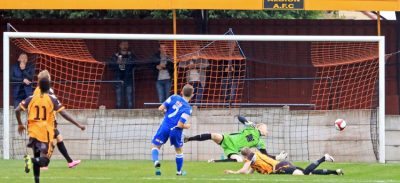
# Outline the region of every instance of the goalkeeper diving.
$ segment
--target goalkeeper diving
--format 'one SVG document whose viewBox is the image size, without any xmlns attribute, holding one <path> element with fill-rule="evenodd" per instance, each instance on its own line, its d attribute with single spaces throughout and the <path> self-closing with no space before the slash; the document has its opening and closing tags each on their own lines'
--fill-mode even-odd
<svg viewBox="0 0 400 183">
<path fill-rule="evenodd" d="M 227 159 L 219 160 L 214 160 L 212 159 L 207 162 L 243 162 L 243 158 L 240 154 L 240 150 L 245 147 L 252 148 L 256 148 L 262 153 L 273 159 L 279 160 L 283 160 L 287 158 L 287 153 L 283 151 L 278 155 L 274 156 L 267 153 L 265 142 L 263 141 L 262 136 L 267 136 L 267 125 L 262 123 L 254 123 L 241 116 L 238 116 L 238 120 L 245 125 L 244 129 L 237 133 L 226 134 L 212 133 L 208 133 L 197 135 L 190 137 L 184 137 L 184 142 L 186 143 L 190 141 L 201 141 L 212 140 L 217 144 L 221 146 Z"/>
</svg>

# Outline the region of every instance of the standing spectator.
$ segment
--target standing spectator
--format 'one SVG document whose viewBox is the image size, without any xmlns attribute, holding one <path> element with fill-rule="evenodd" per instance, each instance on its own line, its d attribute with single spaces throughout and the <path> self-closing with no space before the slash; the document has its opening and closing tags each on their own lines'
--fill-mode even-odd
<svg viewBox="0 0 400 183">
<path fill-rule="evenodd" d="M 229 103 L 233 102 L 236 98 L 236 91 L 238 87 L 238 83 L 239 81 L 237 80 L 238 76 L 238 72 L 235 72 L 238 70 L 232 62 L 234 62 L 233 60 L 228 60 L 228 64 L 224 69 L 222 80 L 222 87 L 224 91 L 224 93 L 225 101 Z M 233 56 L 236 46 L 237 45 L 235 41 L 230 41 L 229 46 L 228 54 L 230 58 Z"/>
<path fill-rule="evenodd" d="M 113 70 L 115 75 L 114 79 L 119 81 L 123 81 L 123 83 L 119 82 L 115 84 L 116 98 L 116 108 L 119 109 L 128 107 L 129 109 L 133 108 L 134 102 L 133 90 L 134 88 L 134 66 L 135 56 L 129 49 L 129 45 L 128 41 L 121 41 L 119 44 L 119 50 L 117 53 L 113 54 L 110 60 L 111 64 Z M 127 96 L 125 102 L 122 100 L 123 96 Z M 126 104 L 126 107 L 123 106 Z"/>
<path fill-rule="evenodd" d="M 222 80 L 222 86 L 224 93 L 224 98 L 226 102 L 230 103 L 234 101 L 236 97 L 236 92 L 238 85 L 238 81 L 236 75 L 237 77 L 237 73 L 235 71 L 235 66 L 232 65 L 232 61 L 230 60 L 229 59 L 228 64 L 224 69 Z"/>
<path fill-rule="evenodd" d="M 204 88 L 206 85 L 206 69 L 209 65 L 209 63 L 207 59 L 198 58 L 200 57 L 201 48 L 199 45 L 195 45 L 197 46 L 194 46 L 193 53 L 197 53 L 197 57 L 195 54 L 193 57 L 194 58 L 189 61 L 181 62 L 180 61 L 179 66 L 187 69 L 186 72 L 186 78 L 188 83 L 193 86 L 194 90 L 194 99 L 195 99 L 194 103 L 201 103 L 203 98 L 203 94 Z"/>
<path fill-rule="evenodd" d="M 154 67 L 154 71 L 156 78 L 156 87 L 159 99 L 159 102 L 162 103 L 170 96 L 170 90 L 171 88 L 174 70 L 174 66 L 171 59 L 167 57 L 165 47 L 165 45 L 161 44 L 160 45 L 159 52 L 157 52 L 154 56 L 152 61 L 155 63 L 153 69 Z"/>
<path fill-rule="evenodd" d="M 18 63 L 14 64 L 11 69 L 11 82 L 15 82 L 12 84 L 13 92 L 13 104 L 15 109 L 18 106 L 21 101 L 30 96 L 33 94 L 32 80 L 33 80 L 34 73 L 34 69 L 33 65 L 29 64 L 28 61 L 28 55 L 25 53 L 21 53 L 18 58 Z"/>
</svg>

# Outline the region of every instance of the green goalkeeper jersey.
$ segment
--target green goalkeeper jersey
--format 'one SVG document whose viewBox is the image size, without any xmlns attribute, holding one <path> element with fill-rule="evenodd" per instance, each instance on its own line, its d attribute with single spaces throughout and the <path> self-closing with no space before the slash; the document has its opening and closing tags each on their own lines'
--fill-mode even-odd
<svg viewBox="0 0 400 183">
<path fill-rule="evenodd" d="M 250 148 L 255 147 L 259 149 L 265 149 L 265 142 L 261 139 L 261 135 L 259 131 L 259 130 L 252 126 L 249 126 L 244 129 L 238 133 L 226 134 L 224 134 L 224 138 L 220 146 L 224 149 L 224 153 L 227 157 L 228 156 L 232 154 L 238 154 L 242 148 L 246 147 Z"/>
</svg>

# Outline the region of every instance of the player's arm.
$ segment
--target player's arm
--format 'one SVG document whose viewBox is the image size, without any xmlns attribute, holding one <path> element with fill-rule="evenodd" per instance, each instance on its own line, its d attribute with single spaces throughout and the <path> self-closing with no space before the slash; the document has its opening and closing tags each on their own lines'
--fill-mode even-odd
<svg viewBox="0 0 400 183">
<path fill-rule="evenodd" d="M 227 174 L 249 174 L 254 172 L 254 170 L 250 167 L 251 161 L 246 161 L 248 162 L 245 162 L 242 168 L 236 171 L 230 170 L 225 170 L 224 172 Z"/>
<path fill-rule="evenodd" d="M 160 105 L 158 109 L 160 111 L 164 113 L 168 110 L 167 109 L 165 105 L 164 104 L 164 103 Z"/>
<path fill-rule="evenodd" d="M 253 122 L 249 121 L 244 117 L 243 116 L 239 116 L 237 117 L 239 121 L 240 122 L 244 125 L 246 126 L 250 126 L 254 127 L 255 125 Z"/>
<path fill-rule="evenodd" d="M 182 114 L 178 122 L 177 127 L 180 128 L 184 129 L 188 129 L 192 126 L 188 123 L 187 122 L 190 118 L 190 112 L 188 111 L 183 113 Z"/>
<path fill-rule="evenodd" d="M 59 114 L 65 119 L 76 126 L 82 130 L 82 131 L 86 129 L 87 128 L 83 125 L 82 125 L 73 118 L 72 119 L 71 115 L 64 110 L 60 110 L 62 111 L 59 111 Z"/>
<path fill-rule="evenodd" d="M 22 134 L 25 130 L 25 127 L 22 122 L 21 117 L 21 111 L 23 111 L 23 110 L 19 105 L 15 110 L 16 117 L 18 124 L 18 132 L 21 136 Z"/>
<path fill-rule="evenodd" d="M 184 123 L 180 121 L 179 121 L 177 125 L 178 128 L 187 129 L 189 129 L 191 126 L 192 125 Z"/>
<path fill-rule="evenodd" d="M 21 102 L 15 110 L 16 117 L 18 124 L 18 132 L 21 136 L 22 134 L 26 129 L 23 123 L 22 124 L 21 115 L 21 111 L 25 111 L 27 108 L 32 98 L 32 96 L 31 96 L 27 98 Z"/>
<path fill-rule="evenodd" d="M 259 150 L 262 154 L 266 155 L 271 158 L 273 159 L 277 159 L 275 158 L 277 157 L 270 154 L 267 154 L 269 153 L 265 150 L 267 149 L 259 149 Z"/>
<path fill-rule="evenodd" d="M 162 112 L 163 113 L 165 113 L 170 106 L 171 104 L 172 98 L 175 96 L 173 95 L 171 96 L 159 106 L 158 110 Z"/>
<path fill-rule="evenodd" d="M 272 155 L 267 152 L 265 148 L 263 149 L 259 149 L 260 152 L 268 156 L 269 157 L 279 161 L 282 161 L 286 159 L 288 155 L 285 151 L 281 151 L 280 154 L 279 154 L 276 156 Z"/>
<path fill-rule="evenodd" d="M 62 117 L 79 128 L 83 131 L 84 129 L 85 131 L 86 127 L 77 122 L 74 118 L 70 117 L 72 116 L 63 109 L 65 109 L 62 105 L 54 95 L 50 95 L 50 97 L 53 103 L 54 107 L 54 111 L 58 112 Z"/>
</svg>

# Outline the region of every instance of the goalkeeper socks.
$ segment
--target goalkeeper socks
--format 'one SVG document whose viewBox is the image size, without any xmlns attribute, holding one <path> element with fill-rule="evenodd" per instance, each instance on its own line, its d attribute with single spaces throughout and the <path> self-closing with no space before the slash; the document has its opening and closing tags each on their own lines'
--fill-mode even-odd
<svg viewBox="0 0 400 183">
<path fill-rule="evenodd" d="M 159 160 L 158 158 L 159 154 L 159 152 L 158 148 L 152 148 L 151 155 L 152 153 L 152 158 L 153 162 L 155 162 Z"/>
<path fill-rule="evenodd" d="M 309 165 L 303 172 L 305 175 L 308 175 L 316 169 L 321 163 L 325 161 L 325 157 L 322 157 L 322 158 Z"/>
<path fill-rule="evenodd" d="M 331 174 L 338 175 L 337 171 L 333 170 L 321 169 L 316 170 L 312 171 L 312 174 L 319 175 L 329 175 Z"/>
<path fill-rule="evenodd" d="M 181 154 L 176 154 L 176 160 L 177 172 L 181 172 L 183 164 L 183 153 Z"/>
<path fill-rule="evenodd" d="M 67 161 L 69 163 L 71 163 L 73 161 L 70 157 L 65 146 L 63 141 L 60 142 L 59 143 L 58 141 L 57 146 L 60 152 L 64 157 Z"/>
<path fill-rule="evenodd" d="M 188 138 L 188 141 L 201 141 L 210 140 L 211 138 L 211 134 L 201 134 L 199 135 L 198 135 L 191 137 Z"/>
</svg>

